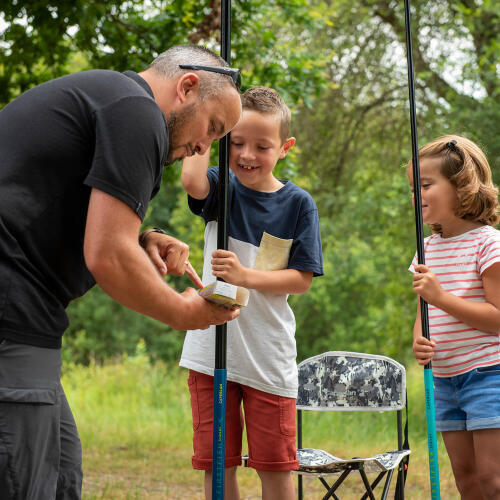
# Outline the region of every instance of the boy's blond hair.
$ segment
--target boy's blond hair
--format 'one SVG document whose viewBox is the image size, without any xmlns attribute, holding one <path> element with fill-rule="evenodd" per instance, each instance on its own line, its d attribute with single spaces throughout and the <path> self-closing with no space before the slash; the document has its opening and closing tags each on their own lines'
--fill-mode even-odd
<svg viewBox="0 0 500 500">
<path fill-rule="evenodd" d="M 262 86 L 258 86 L 247 89 L 242 95 L 241 98 L 243 110 L 249 110 L 256 111 L 263 114 L 276 114 L 280 121 L 280 139 L 282 145 L 289 138 L 291 117 L 291 113 L 287 105 L 277 91 L 271 88 Z"/>
<path fill-rule="evenodd" d="M 457 216 L 467 220 L 477 221 L 487 225 L 495 226 L 500 222 L 498 196 L 498 188 L 493 184 L 490 166 L 484 152 L 472 141 L 464 137 L 456 135 L 448 135 L 437 138 L 419 149 L 419 159 L 430 158 L 437 158 L 441 159 L 440 171 L 451 183 L 456 189 L 458 202 L 455 212 Z M 431 224 L 432 231 L 439 234 L 442 227 L 438 224 Z"/>
</svg>

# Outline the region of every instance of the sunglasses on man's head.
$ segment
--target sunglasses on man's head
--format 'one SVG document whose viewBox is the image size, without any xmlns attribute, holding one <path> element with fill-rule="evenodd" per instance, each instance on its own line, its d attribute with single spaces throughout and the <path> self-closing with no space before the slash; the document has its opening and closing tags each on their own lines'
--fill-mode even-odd
<svg viewBox="0 0 500 500">
<path fill-rule="evenodd" d="M 237 89 L 240 90 L 241 86 L 241 75 L 239 69 L 227 67 L 217 66 L 191 65 L 183 64 L 178 66 L 182 69 L 199 70 L 217 73 L 229 76 L 232 80 Z"/>
</svg>

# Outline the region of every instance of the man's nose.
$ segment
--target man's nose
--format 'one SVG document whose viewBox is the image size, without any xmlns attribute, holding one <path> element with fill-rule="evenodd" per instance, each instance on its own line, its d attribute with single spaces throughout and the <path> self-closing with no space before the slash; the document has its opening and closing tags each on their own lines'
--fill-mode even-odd
<svg viewBox="0 0 500 500">
<path fill-rule="evenodd" d="M 203 156 L 210 146 L 212 141 L 200 141 L 199 143 L 198 141 L 195 147 L 195 153 Z"/>
</svg>

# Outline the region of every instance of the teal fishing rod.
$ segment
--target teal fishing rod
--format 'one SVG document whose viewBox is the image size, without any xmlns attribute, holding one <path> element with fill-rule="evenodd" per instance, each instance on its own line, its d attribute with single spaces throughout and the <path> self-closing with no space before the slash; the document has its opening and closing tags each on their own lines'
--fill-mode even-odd
<svg viewBox="0 0 500 500">
<path fill-rule="evenodd" d="M 415 96 L 414 70 L 412 50 L 410 9 L 410 0 L 404 0 L 408 75 L 411 131 L 414 198 L 414 204 L 417 244 L 417 256 L 419 264 L 425 264 L 425 254 L 423 228 L 422 207 L 420 185 L 420 169 L 419 164 Z M 439 471 L 435 417 L 434 392 L 432 365 L 430 361 L 424 367 L 424 379 L 426 414 L 428 447 L 431 500 L 440 499 Z M 428 304 L 420 297 L 420 303 L 422 334 L 426 339 L 430 340 L 428 310 Z"/>
</svg>

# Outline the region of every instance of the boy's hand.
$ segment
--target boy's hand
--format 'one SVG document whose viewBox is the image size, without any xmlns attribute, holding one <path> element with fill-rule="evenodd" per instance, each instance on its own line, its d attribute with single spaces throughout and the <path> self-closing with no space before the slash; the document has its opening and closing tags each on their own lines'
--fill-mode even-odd
<svg viewBox="0 0 500 500">
<path fill-rule="evenodd" d="M 446 293 L 441 286 L 436 276 L 427 266 L 419 264 L 414 267 L 416 272 L 413 276 L 413 290 L 427 302 L 433 305 L 437 305 L 443 293 Z"/>
<path fill-rule="evenodd" d="M 246 268 L 242 266 L 237 257 L 233 252 L 219 249 L 213 252 L 211 261 L 212 267 L 212 272 L 214 276 L 222 278 L 225 281 L 234 285 L 240 286 L 244 286 Z"/>
<path fill-rule="evenodd" d="M 425 337 L 421 336 L 414 339 L 413 348 L 414 355 L 419 365 L 426 365 L 432 359 L 434 354 L 435 341 L 427 340 Z"/>
<path fill-rule="evenodd" d="M 189 254 L 189 246 L 185 243 L 171 236 L 155 232 L 151 232 L 147 236 L 144 247 L 151 260 L 162 276 L 168 274 L 178 276 L 187 274 L 195 286 L 199 288 L 203 287 L 202 283 L 200 278 L 188 260 Z"/>
</svg>

